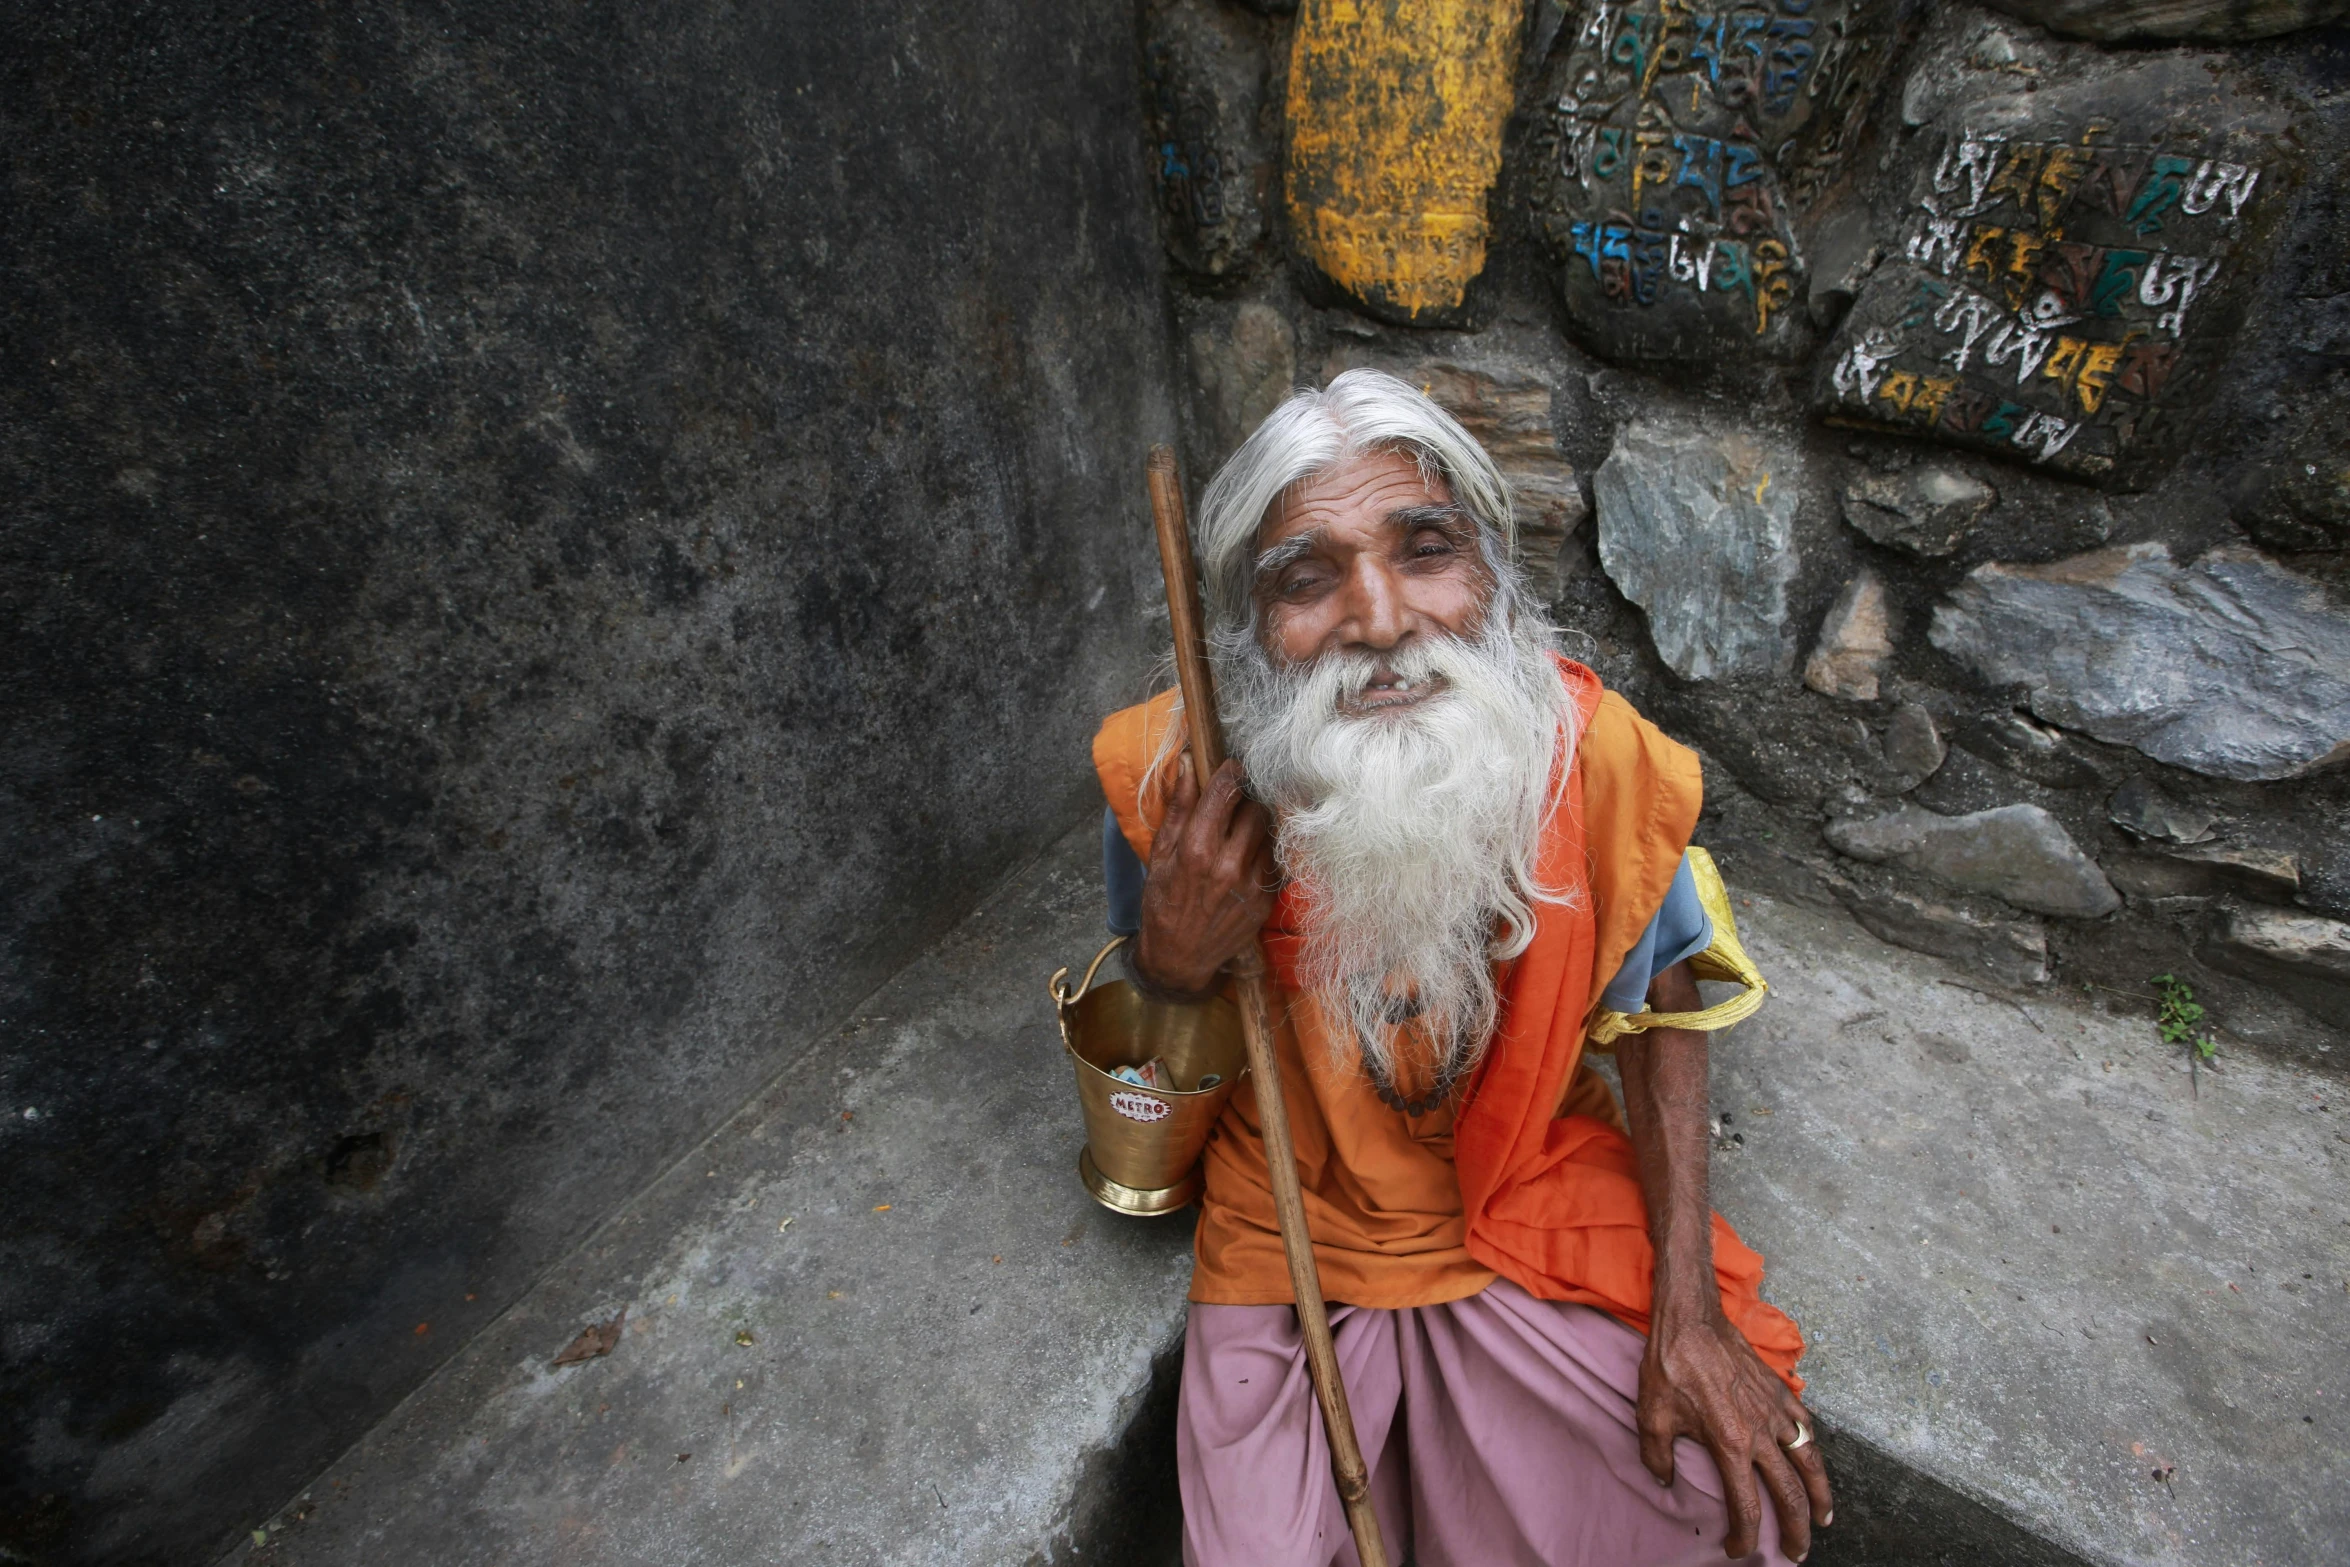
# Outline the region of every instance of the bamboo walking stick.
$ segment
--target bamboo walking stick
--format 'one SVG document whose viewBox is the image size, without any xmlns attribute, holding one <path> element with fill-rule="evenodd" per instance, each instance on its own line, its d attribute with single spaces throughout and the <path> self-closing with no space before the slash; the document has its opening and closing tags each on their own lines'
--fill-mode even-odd
<svg viewBox="0 0 2350 1567">
<path fill-rule="evenodd" d="M 1363 1567 L 1390 1567 L 1370 1497 L 1369 1481 L 1340 1374 L 1304 1209 L 1291 1129 L 1274 1046 L 1268 977 L 1260 943 L 1254 941 L 1231 965 L 1260 1119 L 1276 1212 L 1306 1349 L 1311 1383 L 1324 1416 L 1334 1478 Z M 1176 664 L 1195 775 L 1202 790 L 1226 757 L 1202 632 L 1202 615 L 1181 485 L 1173 449 L 1159 444 L 1149 452 L 1148 482 L 1172 625 Z"/>
</svg>

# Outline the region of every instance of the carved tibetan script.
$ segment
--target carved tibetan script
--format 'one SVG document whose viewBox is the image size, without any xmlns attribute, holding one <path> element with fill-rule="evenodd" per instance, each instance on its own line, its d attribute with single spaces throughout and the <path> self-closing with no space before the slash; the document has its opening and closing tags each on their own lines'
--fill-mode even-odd
<svg viewBox="0 0 2350 1567">
<path fill-rule="evenodd" d="M 1927 435 L 2107 483 L 2135 483 L 2158 469 L 2193 427 L 2197 387 L 2222 355 L 2243 311 L 2238 278 L 2255 276 L 2289 174 L 2268 164 L 2255 137 L 2123 139 L 2093 121 L 2085 132 L 2059 139 L 2022 130 L 1949 132 L 1912 187 L 1904 224 L 1827 352 L 1814 403 L 1831 417 Z"/>
<path fill-rule="evenodd" d="M 1812 337 L 1800 307 L 1805 273 L 1792 220 L 1832 176 L 1860 130 L 1895 40 L 1892 4 L 1789 0 L 1705 10 L 1668 0 L 1655 6 L 1590 5 L 1571 39 L 1556 50 L 1535 135 L 1534 218 L 1556 264 L 1566 306 L 1581 336 L 1612 359 L 1800 358 Z"/>
</svg>

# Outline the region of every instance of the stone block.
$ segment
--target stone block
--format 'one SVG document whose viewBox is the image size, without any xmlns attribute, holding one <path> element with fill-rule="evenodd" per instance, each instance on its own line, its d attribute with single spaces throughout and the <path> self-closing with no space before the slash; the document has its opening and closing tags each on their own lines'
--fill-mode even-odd
<svg viewBox="0 0 2350 1567">
<path fill-rule="evenodd" d="M 1974 570 L 1935 613 L 1929 635 L 1933 645 L 1993 683 L 2026 687 L 2031 711 L 2042 719 L 2207 775 L 2244 781 L 2298 777 L 2350 756 L 2350 615 L 2329 601 L 2321 586 L 2245 549 L 2217 549 L 2186 569 L 2175 565 L 2164 545 L 2144 542 L 2038 567 L 1989 564 Z"/>
<path fill-rule="evenodd" d="M 1944 106 L 1927 132 L 1905 142 L 1913 159 L 1903 227 L 1882 237 L 1889 259 L 1868 280 L 1819 362 L 1813 403 L 1830 420 L 1901 430 L 2119 488 L 2141 487 L 2160 474 L 2208 419 L 2209 389 L 2259 286 L 2302 170 L 2285 111 L 2218 58 L 2179 54 L 2076 67 L 2032 90 L 1965 96 Z"/>
<path fill-rule="evenodd" d="M 1889 770 L 1907 780 L 1909 788 L 1934 774 L 1947 758 L 1947 748 L 1931 713 L 1922 704 L 1903 703 L 1888 722 L 1882 745 L 1884 760 Z"/>
<path fill-rule="evenodd" d="M 2213 930 L 2201 955 L 2216 968 L 2269 985 L 2324 1020 L 2338 1027 L 2350 1027 L 2350 924 L 2317 916 L 2272 909 L 2237 908 L 2226 911 Z"/>
<path fill-rule="evenodd" d="M 2210 875 L 2203 870 L 2153 853 L 2120 853 L 2100 862 L 2113 885 L 2134 906 L 2149 906 L 2163 912 L 2202 908 L 2219 891 Z"/>
<path fill-rule="evenodd" d="M 1587 7 L 1582 22 L 1555 47 L 1529 144 L 1531 218 L 1553 261 L 1568 316 L 1578 337 L 1610 360 L 1796 360 L 1814 342 L 1798 219 L 1839 168 L 1861 130 L 1901 34 L 1900 7 L 1880 0 L 1824 0 L 1810 6 L 1700 13 L 1612 6 Z"/>
<path fill-rule="evenodd" d="M 1511 488 L 1516 509 L 1519 563 L 1546 602 L 1555 591 L 1563 542 L 1582 524 L 1588 510 L 1576 472 L 1560 449 L 1554 422 L 1552 384 L 1543 374 L 1525 365 L 1494 369 L 1434 361 L 1422 367 L 1416 383 L 1485 446 Z"/>
<path fill-rule="evenodd" d="M 2022 712 L 2005 711 L 1984 715 L 1969 715 L 1955 725 L 1955 743 L 1965 752 L 2020 778 L 2054 789 L 2088 788 L 2112 782 L 2106 762 L 2073 737 Z"/>
<path fill-rule="evenodd" d="M 2228 878 L 2275 897 L 2289 898 L 2301 889 L 2299 857 L 2290 851 L 2260 844 L 2216 842 L 2163 848 L 2162 852 L 2174 860 L 2210 868 Z"/>
<path fill-rule="evenodd" d="M 2012 985 L 2037 985 L 2048 979 L 2045 931 L 2039 920 L 1992 912 L 1969 899 L 1934 899 L 1903 888 L 1870 884 L 1828 871 L 1822 877 L 1853 917 L 1879 939 L 1910 950 L 1943 957 Z"/>
<path fill-rule="evenodd" d="M 1749 431 L 1713 432 L 1691 424 L 1659 420 L 1625 424 L 1594 479 L 1601 562 L 1619 589 L 1646 612 L 1652 641 L 1664 662 L 1685 680 L 1768 675 L 1783 671 L 1793 660 L 1787 629 L 1787 591 L 1799 566 L 1792 523 L 1802 470 L 1795 448 Z"/>
<path fill-rule="evenodd" d="M 1985 0 L 1993 8 L 2060 34 L 2107 43 L 2191 40 L 2242 43 L 2337 21 L 2350 12 L 2350 4 L 2340 0 Z"/>
<path fill-rule="evenodd" d="M 2180 846 L 2155 843 L 2146 852 L 2113 856 L 2103 865 L 2114 884 L 2134 902 L 2181 898 L 2212 899 L 2236 893 L 2271 900 L 2289 899 L 2300 890 L 2299 858 L 2289 851 L 2253 844 L 2210 843 Z"/>
<path fill-rule="evenodd" d="M 1959 890 L 1988 894 L 2022 909 L 2068 918 L 2093 918 L 2113 912 L 2122 901 L 2096 863 L 2080 850 L 2063 826 L 2040 805 L 2016 804 L 1949 818 L 1910 804 L 1873 819 L 1831 822 L 1824 831 L 1831 846 L 1850 857 L 1873 863 L 1893 863 Z"/>
<path fill-rule="evenodd" d="M 1271 306 L 1251 300 L 1225 316 L 1202 321 L 1187 337 L 1187 356 L 1202 418 L 1214 447 L 1208 462 L 1218 466 L 1290 393 L 1296 382 L 1295 332 L 1286 318 Z"/>
<path fill-rule="evenodd" d="M 1881 257 L 1867 210 L 1854 206 L 1824 210 L 1812 228 L 1805 251 L 1808 275 L 1806 305 L 1815 326 L 1824 331 L 1833 328 Z"/>
<path fill-rule="evenodd" d="M 2133 776 L 2117 789 L 2108 806 L 2109 819 L 2140 839 L 2161 840 L 2181 845 L 2198 844 L 2211 838 L 2216 817 L 2208 811 L 2178 802 L 2142 776 Z"/>
<path fill-rule="evenodd" d="M 1304 0 L 1293 35 L 1286 107 L 1288 133 L 1284 190 L 1293 241 L 1303 260 L 1372 313 L 1403 323 L 1438 324 L 1456 320 L 1471 284 L 1484 269 L 1489 236 L 1488 195 L 1499 172 L 1524 16 L 1524 0 L 1418 0 L 1410 6 L 1359 6 L 1337 0 Z"/>
<path fill-rule="evenodd" d="M 1880 679 L 1894 651 L 1891 608 L 1884 583 L 1873 571 L 1864 569 L 1846 584 L 1827 614 L 1818 641 L 1804 668 L 1804 683 L 1813 690 L 1848 701 L 1875 701 L 1878 697 Z"/>
<path fill-rule="evenodd" d="M 1214 0 L 1160 0 L 1143 8 L 1144 68 L 1163 239 L 1170 259 L 1187 272 L 1214 279 L 1245 272 L 1263 238 L 1274 170 L 1273 147 L 1265 125 L 1268 58 L 1262 27 Z"/>
<path fill-rule="evenodd" d="M 1942 557 L 1953 553 L 1970 528 L 1999 500 L 1994 487 L 1961 469 L 1926 464 L 1897 473 L 1864 475 L 1847 486 L 1841 501 L 1846 522 L 1874 542 L 1924 557 Z"/>
</svg>

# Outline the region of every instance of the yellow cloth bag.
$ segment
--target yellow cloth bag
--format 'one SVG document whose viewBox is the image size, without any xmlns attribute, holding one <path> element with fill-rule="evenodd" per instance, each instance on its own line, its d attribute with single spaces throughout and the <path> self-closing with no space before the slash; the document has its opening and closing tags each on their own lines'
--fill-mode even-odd
<svg viewBox="0 0 2350 1567">
<path fill-rule="evenodd" d="M 1700 1011 L 1662 1013 L 1649 1010 L 1630 1014 L 1606 1008 L 1598 1009 L 1586 1034 L 1593 1047 L 1607 1048 L 1624 1035 L 1664 1028 L 1709 1032 L 1728 1028 L 1760 1009 L 1769 987 L 1739 941 L 1729 894 L 1709 851 L 1692 844 L 1686 852 L 1698 898 L 1714 929 L 1711 945 L 1688 960 L 1694 978 L 1739 984 L 1742 993 Z"/>
</svg>

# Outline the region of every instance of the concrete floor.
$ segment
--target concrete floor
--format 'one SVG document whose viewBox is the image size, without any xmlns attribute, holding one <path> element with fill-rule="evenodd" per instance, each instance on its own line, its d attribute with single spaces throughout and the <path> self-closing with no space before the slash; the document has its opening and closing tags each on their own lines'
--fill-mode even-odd
<svg viewBox="0 0 2350 1567">
<path fill-rule="evenodd" d="M 1043 996 L 1049 970 L 1091 955 L 1101 920 L 1092 828 L 1073 833 L 619 1215 L 231 1559 L 284 1564 L 1060 1563 L 1161 1561 L 1173 1527 L 1166 1438 L 1190 1221 L 1121 1221 L 1094 1209 L 1072 1176 L 1079 1123 Z M 1849 1489 L 1816 1563 L 2010 1561 L 2273 1564 L 2326 1561 L 2350 1532 L 2350 1375 L 2340 1360 L 2350 1321 L 2350 1097 L 2339 1079 L 2229 1057 L 2195 1095 L 2132 998 L 2074 993 L 2012 1000 L 1958 987 L 1954 970 L 1877 942 L 1845 919 L 1755 897 L 1741 917 L 1777 998 L 1717 1048 L 1718 1204 L 1772 1260 L 1771 1291 L 1814 1339 L 1805 1367 Z M 581 1326 L 629 1313 L 611 1355 L 558 1372 L 548 1362 Z"/>
</svg>

